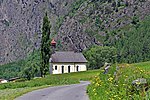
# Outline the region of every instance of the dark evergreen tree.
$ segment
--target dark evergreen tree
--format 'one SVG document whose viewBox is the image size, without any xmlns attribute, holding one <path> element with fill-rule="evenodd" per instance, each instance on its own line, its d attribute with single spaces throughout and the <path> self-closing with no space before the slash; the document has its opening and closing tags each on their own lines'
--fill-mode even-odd
<svg viewBox="0 0 150 100">
<path fill-rule="evenodd" d="M 51 27 L 49 19 L 47 15 L 47 13 L 46 13 L 43 19 L 42 33 L 41 48 L 41 65 L 40 69 L 41 73 L 41 77 L 45 76 L 46 74 L 49 70 L 49 59 L 51 54 L 50 45 L 50 29 Z"/>
</svg>

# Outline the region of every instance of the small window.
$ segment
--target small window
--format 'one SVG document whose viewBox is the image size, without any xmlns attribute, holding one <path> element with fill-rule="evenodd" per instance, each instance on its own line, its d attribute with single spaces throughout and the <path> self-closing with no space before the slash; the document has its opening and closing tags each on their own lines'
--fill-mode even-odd
<svg viewBox="0 0 150 100">
<path fill-rule="evenodd" d="M 57 70 L 57 66 L 55 66 L 55 70 Z"/>
</svg>

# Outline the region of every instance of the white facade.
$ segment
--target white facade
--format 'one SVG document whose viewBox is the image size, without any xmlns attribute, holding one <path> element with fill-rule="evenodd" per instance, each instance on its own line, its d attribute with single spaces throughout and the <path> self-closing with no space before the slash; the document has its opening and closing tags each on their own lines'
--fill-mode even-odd
<svg viewBox="0 0 150 100">
<path fill-rule="evenodd" d="M 71 63 L 67 62 L 69 63 L 51 63 L 52 70 L 52 74 L 57 74 L 68 73 L 75 72 L 86 71 L 87 70 L 86 65 L 86 63 Z"/>
<path fill-rule="evenodd" d="M 63 51 L 58 52 L 55 52 L 55 53 L 51 55 L 51 57 L 49 61 L 50 63 L 50 73 L 52 74 L 56 74 L 69 73 L 74 72 L 85 71 L 87 70 L 86 65 L 87 61 L 83 54 L 81 53 L 77 53 L 69 51 Z"/>
</svg>

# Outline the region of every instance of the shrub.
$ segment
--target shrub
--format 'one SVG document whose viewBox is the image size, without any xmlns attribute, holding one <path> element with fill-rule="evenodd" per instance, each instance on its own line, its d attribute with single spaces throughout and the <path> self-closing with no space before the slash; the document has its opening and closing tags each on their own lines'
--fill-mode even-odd
<svg viewBox="0 0 150 100">
<path fill-rule="evenodd" d="M 83 52 L 88 61 L 88 68 L 91 69 L 97 69 L 103 66 L 105 62 L 114 63 L 115 63 L 116 59 L 116 49 L 114 47 L 110 47 L 104 46 L 106 47 L 100 46 L 94 46 L 89 49 Z"/>
</svg>

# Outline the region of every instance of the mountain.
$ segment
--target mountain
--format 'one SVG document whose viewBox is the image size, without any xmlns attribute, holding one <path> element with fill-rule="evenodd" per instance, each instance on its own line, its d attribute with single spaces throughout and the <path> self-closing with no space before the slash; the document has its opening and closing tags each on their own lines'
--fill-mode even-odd
<svg viewBox="0 0 150 100">
<path fill-rule="evenodd" d="M 0 54 L 1 58 L 0 60 L 0 64 L 2 64 L 14 61 L 25 58 L 28 53 L 31 52 L 32 52 L 33 49 L 37 49 L 40 47 L 41 33 L 42 20 L 45 13 L 47 11 L 49 16 L 51 20 L 52 28 L 54 28 L 56 22 L 59 17 L 60 16 L 61 16 L 68 13 L 70 8 L 70 4 L 71 4 L 75 1 L 71 0 L 0 0 Z M 64 5 L 69 5 L 67 6 Z"/>
<path fill-rule="evenodd" d="M 41 48 L 40 47 L 41 34 L 42 18 L 47 10 L 51 23 L 52 27 L 51 31 L 51 35 L 57 42 L 57 50 L 72 50 L 80 52 L 88 48 L 92 45 L 96 44 L 97 45 L 101 45 L 114 46 L 118 49 L 120 45 L 118 41 L 123 41 L 127 35 L 130 37 L 131 34 L 123 34 L 121 30 L 127 31 L 131 28 L 136 28 L 146 17 L 146 16 L 150 15 L 150 0 L 0 0 L 0 56 L 1 54 L 0 64 L 3 64 L 25 58 L 29 52 L 31 52 L 35 49 Z M 149 37 L 147 33 L 146 38 L 149 42 Z M 149 59 L 149 56 L 145 56 L 144 60 L 145 59 Z M 150 52 L 146 52 L 144 55 L 148 54 Z M 138 60 L 138 61 L 142 61 L 144 59 Z M 122 43 L 126 46 L 127 44 Z M 124 47 L 123 45 L 119 48 Z M 134 39 L 134 35 L 132 39 Z M 131 48 L 132 50 L 135 48 Z M 123 59 L 127 57 L 121 58 Z M 121 56 L 120 52 L 119 53 Z"/>
</svg>

